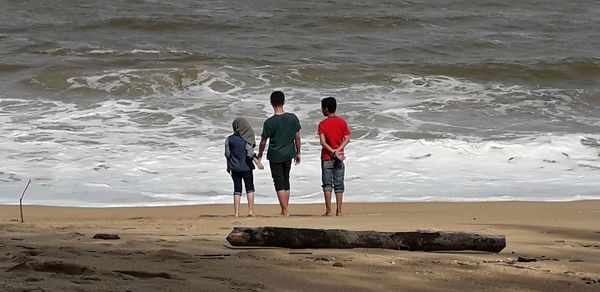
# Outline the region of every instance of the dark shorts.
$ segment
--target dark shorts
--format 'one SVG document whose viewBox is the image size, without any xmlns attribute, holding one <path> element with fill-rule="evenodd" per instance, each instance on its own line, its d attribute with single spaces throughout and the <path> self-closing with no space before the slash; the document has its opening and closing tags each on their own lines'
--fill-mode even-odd
<svg viewBox="0 0 600 292">
<path fill-rule="evenodd" d="M 337 159 L 333 160 L 325 160 L 321 162 L 322 174 L 322 187 L 324 192 L 331 192 L 332 190 L 337 193 L 344 192 L 345 188 L 344 184 L 345 166 L 343 161 Z"/>
<path fill-rule="evenodd" d="M 243 180 L 246 190 L 247 193 L 254 192 L 255 190 L 253 182 L 253 173 L 252 171 L 240 172 L 233 172 L 232 170 L 231 175 L 232 179 L 234 183 L 234 195 L 241 195 L 242 191 L 242 180 Z"/>
<path fill-rule="evenodd" d="M 273 162 L 269 162 L 270 166 L 271 174 L 273 179 L 274 185 L 276 191 L 286 191 L 290 190 L 290 184 L 289 177 L 291 166 L 292 161 L 290 159 L 289 161 L 279 162 L 277 163 Z"/>
</svg>

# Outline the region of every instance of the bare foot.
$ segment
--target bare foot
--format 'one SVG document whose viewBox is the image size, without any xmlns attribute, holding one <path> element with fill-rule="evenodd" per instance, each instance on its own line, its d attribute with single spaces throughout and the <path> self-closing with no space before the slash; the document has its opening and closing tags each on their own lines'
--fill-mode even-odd
<svg viewBox="0 0 600 292">
<path fill-rule="evenodd" d="M 331 216 L 331 212 L 330 211 L 328 211 L 326 212 L 321 216 Z"/>
<path fill-rule="evenodd" d="M 248 215 L 248 217 L 254 217 L 254 216 L 253 212 L 249 212 Z"/>
<path fill-rule="evenodd" d="M 239 217 L 239 213 L 234 213 L 234 217 Z"/>
<path fill-rule="evenodd" d="M 340 212 L 336 212 L 336 216 L 342 216 L 344 215 Z"/>
<path fill-rule="evenodd" d="M 282 217 L 288 217 L 289 215 L 287 211 L 285 212 L 281 212 L 280 215 Z"/>
</svg>

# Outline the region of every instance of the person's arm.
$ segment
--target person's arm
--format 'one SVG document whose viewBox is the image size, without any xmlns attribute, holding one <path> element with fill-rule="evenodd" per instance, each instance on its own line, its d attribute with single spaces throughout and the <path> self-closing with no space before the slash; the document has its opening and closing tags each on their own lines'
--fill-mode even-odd
<svg viewBox="0 0 600 292">
<path fill-rule="evenodd" d="M 320 140 L 320 143 L 323 148 L 333 154 L 335 151 L 335 149 L 334 149 L 327 143 L 325 135 L 322 132 L 319 136 Z"/>
<path fill-rule="evenodd" d="M 295 165 L 299 165 L 301 161 L 301 140 L 300 133 L 298 132 L 296 132 L 295 137 L 295 146 L 296 150 L 295 161 Z"/>
<path fill-rule="evenodd" d="M 255 157 L 254 148 L 253 146 L 248 143 L 246 143 L 246 148 L 245 146 L 247 157 L 247 158 L 252 159 Z"/>
<path fill-rule="evenodd" d="M 227 159 L 226 160 L 227 167 L 226 170 L 229 174 L 230 173 L 229 162 L 228 162 L 231 155 L 230 150 L 229 141 L 229 137 L 227 137 L 225 141 L 225 152 L 224 154 Z"/>
<path fill-rule="evenodd" d="M 254 160 L 253 161 L 256 165 L 259 170 L 264 170 L 264 166 L 256 157 L 252 159 Z"/>
<path fill-rule="evenodd" d="M 251 145 L 247 143 L 246 144 L 247 157 L 251 159 L 256 165 L 258 169 L 263 170 L 264 168 L 263 164 L 255 157 L 257 157 L 254 152 L 254 147 Z"/>
<path fill-rule="evenodd" d="M 231 156 L 230 152 L 229 141 L 229 137 L 227 137 L 225 141 L 225 149 L 224 154 L 226 158 L 229 158 Z"/>
<path fill-rule="evenodd" d="M 335 150 L 336 152 L 341 151 L 342 151 L 349 142 L 351 133 L 349 128 L 348 128 L 347 124 L 345 124 L 345 128 L 343 132 L 344 136 L 341 144 Z"/>
<path fill-rule="evenodd" d="M 343 137 L 343 141 L 342 142 L 338 148 L 334 149 L 334 151 L 340 151 L 344 149 L 347 144 L 348 144 L 350 140 L 350 136 L 348 135 L 347 135 Z"/>
<path fill-rule="evenodd" d="M 261 136 L 261 140 L 259 144 L 259 152 L 256 158 L 259 162 L 262 160 L 263 153 L 266 146 L 267 140 L 266 138 L 262 137 Z"/>
</svg>

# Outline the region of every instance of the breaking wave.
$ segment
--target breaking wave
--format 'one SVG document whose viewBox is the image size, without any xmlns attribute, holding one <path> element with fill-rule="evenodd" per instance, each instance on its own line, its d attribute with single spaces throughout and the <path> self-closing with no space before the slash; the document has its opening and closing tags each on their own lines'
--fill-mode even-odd
<svg viewBox="0 0 600 292">
<path fill-rule="evenodd" d="M 600 77 L 600 59 L 596 58 L 570 58 L 553 62 L 542 62 L 526 64 L 520 63 L 484 63 L 462 64 L 428 64 L 409 66 L 407 68 L 410 72 L 422 74 L 441 75 L 496 82 L 499 81 L 507 82 L 534 83 L 551 84 L 555 86 L 559 84 L 563 85 L 566 83 L 573 85 L 595 85 Z"/>
</svg>

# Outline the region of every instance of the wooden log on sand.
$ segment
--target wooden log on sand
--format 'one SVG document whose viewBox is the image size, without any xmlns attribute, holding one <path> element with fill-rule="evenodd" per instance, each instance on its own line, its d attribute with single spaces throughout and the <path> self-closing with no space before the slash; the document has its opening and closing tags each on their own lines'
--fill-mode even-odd
<svg viewBox="0 0 600 292">
<path fill-rule="evenodd" d="M 316 229 L 272 227 L 235 227 L 226 239 L 232 246 L 263 246 L 293 248 L 377 248 L 416 251 L 458 251 L 462 250 L 481 251 L 498 253 L 507 245 L 504 235 L 488 235 L 471 233 L 428 231 L 401 232 L 354 231 L 335 229 Z"/>
</svg>

